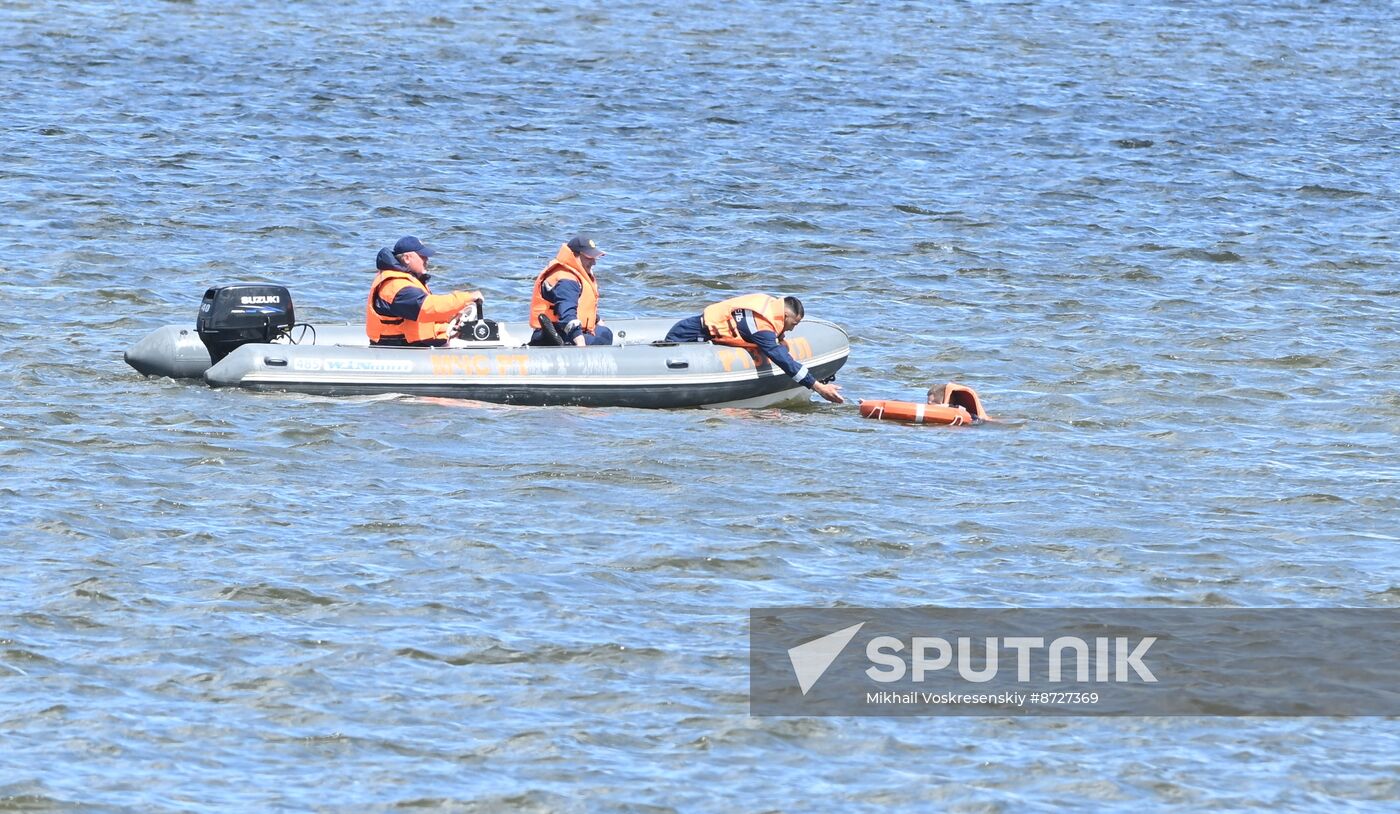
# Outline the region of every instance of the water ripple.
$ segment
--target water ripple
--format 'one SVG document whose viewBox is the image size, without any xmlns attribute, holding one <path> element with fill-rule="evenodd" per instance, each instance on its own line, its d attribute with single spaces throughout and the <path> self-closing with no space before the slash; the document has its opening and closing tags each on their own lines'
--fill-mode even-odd
<svg viewBox="0 0 1400 814">
<path fill-rule="evenodd" d="M 940 720 L 936 755 L 923 724 L 863 719 L 758 719 L 747 717 L 745 609 L 754 605 L 1147 606 L 1394 605 L 1400 373 L 1395 116 L 1377 89 L 1395 86 L 1398 36 L 1389 8 L 1348 2 L 1227 5 L 694 3 L 416 9 L 400 3 L 13 2 L 0 7 L 6 141 L 0 199 L 12 239 L 1 265 L 19 306 L 0 314 L 1 417 L 0 692 L 5 703 L 0 810 L 344 809 L 791 810 L 814 792 L 841 810 L 1384 808 L 1396 795 L 1389 721 L 1176 719 Z M 839 381 L 858 397 L 920 399 L 928 385 L 956 379 L 975 386 L 1005 424 L 955 431 L 860 422 L 849 407 L 716 412 L 504 408 L 431 399 L 257 395 L 136 376 L 120 353 L 153 326 L 192 319 L 205 286 L 245 279 L 291 284 L 302 319 L 355 321 L 377 248 L 408 232 L 437 243 L 440 285 L 482 288 L 503 315 L 524 316 L 528 283 L 571 231 L 599 233 L 607 315 L 690 314 L 716 298 L 755 289 L 794 294 L 851 333 L 853 354 Z M 384 26 L 411 18 L 411 38 Z"/>
</svg>

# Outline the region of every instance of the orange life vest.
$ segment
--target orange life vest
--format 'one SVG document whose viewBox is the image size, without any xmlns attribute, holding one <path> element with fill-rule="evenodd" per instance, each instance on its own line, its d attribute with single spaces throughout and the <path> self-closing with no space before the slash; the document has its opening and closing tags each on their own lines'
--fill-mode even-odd
<svg viewBox="0 0 1400 814">
<path fill-rule="evenodd" d="M 598 321 L 598 305 L 600 293 L 595 277 L 584 268 L 573 251 L 565 243 L 559 250 L 555 258 L 536 278 L 533 289 L 530 316 L 530 327 L 539 329 L 541 315 L 554 322 L 560 321 L 552 303 L 545 299 L 543 291 L 545 285 L 553 286 L 563 279 L 576 280 L 581 286 L 582 290 L 577 308 L 577 317 L 584 332 L 593 333 Z"/>
<path fill-rule="evenodd" d="M 733 314 L 737 310 L 747 310 L 753 314 L 758 330 L 771 330 L 781 339 L 784 332 L 786 307 L 782 299 L 763 294 L 751 294 L 731 298 L 705 308 L 702 314 L 702 319 L 714 343 L 756 349 L 755 345 L 742 338 Z"/>
<path fill-rule="evenodd" d="M 391 269 L 380 271 L 373 281 L 366 305 L 366 332 L 372 344 L 401 337 L 410 344 L 448 339 L 448 324 L 457 312 L 472 302 L 473 298 L 468 292 L 456 291 L 443 295 L 432 295 L 425 283 L 410 273 Z M 409 287 L 421 289 L 426 295 L 417 321 L 382 315 L 375 310 L 375 298 L 391 303 L 400 290 Z"/>
<path fill-rule="evenodd" d="M 954 382 L 950 382 L 943 386 L 942 397 L 938 403 L 952 407 L 961 407 L 977 421 L 985 421 L 992 420 L 985 411 L 978 395 L 972 388 Z"/>
</svg>

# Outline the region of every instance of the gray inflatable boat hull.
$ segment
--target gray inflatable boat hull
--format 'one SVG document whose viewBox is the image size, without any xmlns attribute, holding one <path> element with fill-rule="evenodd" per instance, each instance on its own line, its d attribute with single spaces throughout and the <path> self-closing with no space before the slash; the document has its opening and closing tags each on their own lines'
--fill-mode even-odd
<svg viewBox="0 0 1400 814">
<path fill-rule="evenodd" d="M 292 332 L 297 343 L 243 345 L 211 368 L 208 354 L 194 330 L 171 325 L 157 330 L 126 353 L 127 362 L 143 374 L 190 378 L 202 375 L 211 386 L 328 395 L 370 395 L 392 393 L 525 405 L 617 406 L 651 408 L 694 407 L 758 407 L 808 399 L 811 393 L 759 355 L 746 350 L 707 343 L 656 344 L 674 323 L 673 319 L 609 320 L 618 344 L 605 347 L 525 347 L 520 344 L 530 331 L 524 324 L 502 324 L 503 343 L 473 343 L 451 348 L 370 348 L 361 326 L 324 326 Z M 831 323 L 809 318 L 784 340 L 789 350 L 818 380 L 833 376 L 847 361 L 850 346 L 845 331 Z"/>
</svg>

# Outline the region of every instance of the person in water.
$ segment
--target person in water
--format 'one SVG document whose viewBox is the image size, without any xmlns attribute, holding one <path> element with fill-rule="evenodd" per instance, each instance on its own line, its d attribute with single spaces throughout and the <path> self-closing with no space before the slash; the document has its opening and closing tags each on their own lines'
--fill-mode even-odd
<svg viewBox="0 0 1400 814">
<path fill-rule="evenodd" d="M 381 248 L 376 259 L 378 273 L 373 281 L 366 304 L 366 332 L 373 346 L 442 347 L 449 343 L 449 323 L 463 310 L 474 303 L 484 302 L 481 292 L 455 290 L 448 294 L 432 294 L 427 287 L 429 258 L 436 253 L 415 236 L 404 236 L 391 248 Z"/>
<path fill-rule="evenodd" d="M 832 403 L 843 403 L 839 385 L 817 382 L 806 366 L 796 361 L 781 343 L 783 336 L 801 322 L 806 311 L 798 298 L 790 296 L 778 298 L 765 294 L 749 294 L 728 299 L 705 308 L 702 314 L 679 321 L 670 330 L 665 338 L 666 342 L 697 342 L 706 341 L 756 350 L 800 384 Z"/>
<path fill-rule="evenodd" d="M 529 325 L 534 329 L 529 345 L 558 345 L 567 344 L 577 346 L 612 345 L 613 333 L 598 319 L 599 287 L 593 270 L 598 259 L 606 255 L 588 235 L 578 235 L 560 247 L 554 259 L 540 272 L 533 285 Z"/>
<path fill-rule="evenodd" d="M 989 421 L 993 420 L 986 413 L 977 393 L 970 387 L 953 382 L 942 385 L 933 385 L 927 390 L 926 404 L 937 406 L 961 407 L 967 411 L 976 422 Z"/>
</svg>

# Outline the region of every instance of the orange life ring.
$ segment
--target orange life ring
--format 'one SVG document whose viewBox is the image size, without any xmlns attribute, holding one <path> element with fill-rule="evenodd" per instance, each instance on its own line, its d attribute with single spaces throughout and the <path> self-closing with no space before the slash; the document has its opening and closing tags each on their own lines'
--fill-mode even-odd
<svg viewBox="0 0 1400 814">
<path fill-rule="evenodd" d="M 974 424 L 974 417 L 962 406 L 941 405 L 909 402 L 882 400 L 862 400 L 859 406 L 861 416 L 877 420 L 889 420 L 920 424 L 932 424 L 958 426 Z"/>
<path fill-rule="evenodd" d="M 861 401 L 859 407 L 862 417 L 878 420 L 891 420 L 912 423 L 960 426 L 992 420 L 986 413 L 976 392 L 970 387 L 951 382 L 943 386 L 938 403 L 921 403 L 881 400 Z M 939 395 L 939 387 L 930 388 L 930 398 Z"/>
</svg>

